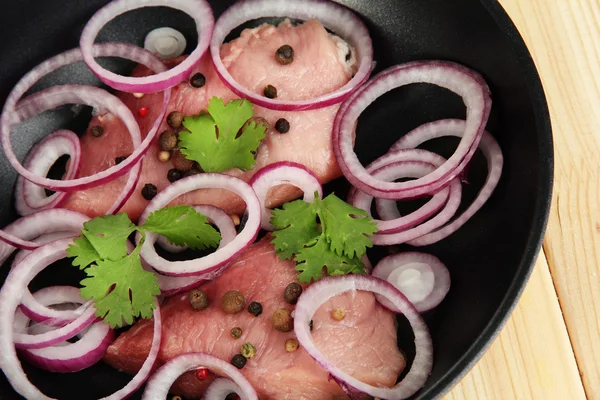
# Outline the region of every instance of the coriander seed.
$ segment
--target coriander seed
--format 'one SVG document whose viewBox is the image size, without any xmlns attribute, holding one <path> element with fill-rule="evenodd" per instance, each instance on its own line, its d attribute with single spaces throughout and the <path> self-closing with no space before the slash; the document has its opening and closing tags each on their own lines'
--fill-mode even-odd
<svg viewBox="0 0 600 400">
<path fill-rule="evenodd" d="M 159 152 L 157 157 L 160 162 L 165 163 L 169 161 L 171 157 L 171 153 L 169 151 L 165 151 L 163 150 Z"/>
<path fill-rule="evenodd" d="M 345 317 L 345 312 L 343 309 L 335 308 L 331 313 L 332 318 L 337 321 L 340 321 L 344 319 Z"/>
<path fill-rule="evenodd" d="M 286 340 L 285 344 L 285 348 L 287 352 L 294 352 L 298 349 L 299 345 L 299 343 L 297 339 L 293 338 Z"/>
</svg>

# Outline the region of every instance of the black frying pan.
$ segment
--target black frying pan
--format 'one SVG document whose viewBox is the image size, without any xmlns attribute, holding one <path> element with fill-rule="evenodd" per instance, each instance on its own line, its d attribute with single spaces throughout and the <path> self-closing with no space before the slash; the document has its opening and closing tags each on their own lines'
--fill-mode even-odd
<svg viewBox="0 0 600 400">
<path fill-rule="evenodd" d="M 441 59 L 455 61 L 480 72 L 490 85 L 494 101 L 488 129 L 497 139 L 506 157 L 503 177 L 490 201 L 458 232 L 439 243 L 422 249 L 436 255 L 446 263 L 452 274 L 452 287 L 445 301 L 435 310 L 425 315 L 433 336 L 435 359 L 433 371 L 425 387 L 414 398 L 432 399 L 447 391 L 473 365 L 493 339 L 508 316 L 528 278 L 541 243 L 549 208 L 553 171 L 552 137 L 547 107 L 539 77 L 520 35 L 496 0 L 341 0 L 364 17 L 373 38 L 378 71 L 394 64 L 421 59 Z M 84 24 L 107 0 L 15 0 L 4 2 L 0 19 L 0 101 L 4 100 L 12 87 L 23 74 L 50 56 L 76 46 Z M 426 122 L 442 118 L 465 118 L 465 109 L 458 97 L 444 90 L 425 85 L 412 85 L 394 91 L 380 99 L 364 113 L 359 122 L 356 148 L 363 163 L 369 162 L 386 151 L 400 135 Z M 130 379 L 102 363 L 75 375 L 47 373 L 25 365 L 29 378 L 47 395 L 62 399 L 94 399 L 110 394 Z M 155 27 L 170 26 L 183 32 L 193 47 L 195 40 L 193 22 L 184 14 L 167 8 L 154 8 L 131 12 L 110 23 L 99 36 L 99 41 L 116 40 L 141 44 L 146 34 Z M 12 196 L 16 175 L 4 157 L 0 157 L 0 169 L 3 189 L 0 193 L 0 227 L 16 219 Z M 472 162 L 464 203 L 473 198 L 485 178 L 485 161 L 479 153 Z M 31 125 L 44 123 L 46 132 L 65 124 L 80 130 L 85 129 L 88 116 L 73 121 L 70 115 L 55 113 L 43 121 L 33 120 Z M 76 283 L 79 277 L 61 275 L 61 268 L 41 276 L 32 283 L 32 289 L 50 284 Z M 89 84 L 93 77 L 80 65 L 61 75 L 52 75 L 46 85 L 72 78 Z M 13 141 L 18 154 L 24 155 L 37 138 L 16 132 Z M 0 374 L 0 400 L 19 398 Z M 441 155 L 450 156 L 454 142 L 449 139 L 431 144 Z M 210 0 L 217 16 L 234 1 L 230 0 Z M 410 340 L 400 329 L 399 341 L 410 357 Z M 328 186 L 338 192 L 347 189 L 342 181 Z M 126 74 L 131 65 L 116 63 L 114 67 Z M 4 279 L 8 269 L 6 265 L 0 268 L 0 281 Z M 384 254 L 370 254 L 375 261 Z"/>
</svg>

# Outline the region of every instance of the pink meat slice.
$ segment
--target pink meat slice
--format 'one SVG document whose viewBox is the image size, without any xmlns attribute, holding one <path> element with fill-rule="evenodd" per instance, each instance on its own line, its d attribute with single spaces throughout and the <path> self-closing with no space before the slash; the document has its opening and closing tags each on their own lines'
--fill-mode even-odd
<svg viewBox="0 0 600 400">
<path fill-rule="evenodd" d="M 258 351 L 241 371 L 247 377 L 262 399 L 347 399 L 341 388 L 328 375 L 301 347 L 295 352 L 286 352 L 285 340 L 296 337 L 293 332 L 283 333 L 272 328 L 271 315 L 279 308 L 294 309 L 283 300 L 284 288 L 296 279 L 295 262 L 279 260 L 268 235 L 245 251 L 219 278 L 202 286 L 211 301 L 209 307 L 202 311 L 194 311 L 189 305 L 187 293 L 171 297 L 162 308 L 163 328 L 163 342 L 159 356 L 161 363 L 186 352 L 206 352 L 228 361 L 239 352 L 242 344 L 250 341 Z M 319 309 L 313 320 L 313 333 L 315 342 L 331 361 L 359 379 L 372 385 L 393 386 L 405 365 L 405 359 L 396 346 L 396 328 L 394 316 L 378 304 L 372 294 L 365 292 L 355 292 L 334 297 Z M 118 369 L 133 374 L 139 369 L 149 351 L 153 333 L 153 321 L 143 320 L 119 337 L 108 349 L 104 361 Z M 220 307 L 220 300 L 225 292 L 236 289 L 244 294 L 247 304 L 255 300 L 262 304 L 263 313 L 257 318 L 245 310 L 238 314 L 226 314 Z M 173 391 L 190 398 L 198 398 L 211 380 L 199 381 L 192 372 L 183 375 L 173 387 Z M 343 309 L 347 313 L 343 321 L 336 321 L 330 316 L 333 309 Z M 236 340 L 230 334 L 232 327 L 240 327 L 244 333 Z"/>
<path fill-rule="evenodd" d="M 225 65 L 238 82 L 261 93 L 267 84 L 276 86 L 279 99 L 307 99 L 330 92 L 344 85 L 353 75 L 353 67 L 347 62 L 339 40 L 328 33 L 318 21 L 312 20 L 295 27 L 287 19 L 277 27 L 266 24 L 254 29 L 244 30 L 240 37 L 222 46 L 221 55 Z M 248 181 L 257 170 L 266 165 L 279 161 L 291 161 L 303 164 L 314 172 L 323 184 L 342 175 L 332 151 L 331 132 L 338 105 L 317 110 L 297 112 L 274 111 L 255 106 L 255 115 L 266 119 L 270 125 L 266 138 L 258 149 L 256 166 L 249 171 L 232 170 L 225 172 Z M 111 114 L 94 117 L 89 127 L 99 125 L 104 128 L 104 136 L 97 138 L 86 132 L 81 139 L 82 161 L 80 176 L 88 176 L 115 164 L 115 158 L 129 155 L 132 151 L 131 141 L 121 121 Z M 208 83 L 202 88 L 194 88 L 186 81 L 173 88 L 171 100 L 167 112 L 180 111 L 186 115 L 194 115 L 204 110 L 210 98 L 217 96 L 227 101 L 237 98 L 219 79 L 207 54 L 196 71 L 204 74 Z M 157 137 L 143 161 L 142 175 L 135 192 L 122 210 L 133 219 L 137 219 L 147 204 L 140 192 L 145 184 L 152 183 L 160 190 L 170 184 L 166 175 L 173 166 L 171 162 L 162 163 L 158 160 L 159 146 Z M 64 207 L 92 216 L 103 215 L 120 193 L 126 178 L 124 177 L 107 184 L 70 195 Z M 231 192 L 213 189 L 198 191 L 177 199 L 175 203 L 192 204 L 212 204 L 231 213 L 241 214 L 245 207 L 241 198 Z M 150 94 L 138 99 L 131 94 L 122 93 L 118 95 L 132 111 L 138 120 L 143 136 L 149 130 L 162 106 L 162 94 Z M 267 205 L 276 206 L 299 196 L 300 192 L 294 187 L 281 185 L 269 193 Z M 284 44 L 292 46 L 295 52 L 294 62 L 285 66 L 278 64 L 274 56 L 277 49 Z M 280 134 L 273 127 L 279 118 L 287 118 L 291 127 L 288 133 Z M 134 77 L 152 74 L 147 68 L 140 66 L 133 72 Z M 141 107 L 148 107 L 148 115 L 141 117 L 138 112 Z M 169 128 L 164 120 L 159 132 Z M 181 62 L 180 58 L 167 62 L 173 65 Z"/>
</svg>

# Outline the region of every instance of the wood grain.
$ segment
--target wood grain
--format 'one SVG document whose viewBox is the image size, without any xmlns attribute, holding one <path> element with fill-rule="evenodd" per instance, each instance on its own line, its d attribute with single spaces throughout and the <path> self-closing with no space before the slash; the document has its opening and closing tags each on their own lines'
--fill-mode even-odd
<svg viewBox="0 0 600 400">
<path fill-rule="evenodd" d="M 448 399 L 576 399 L 584 397 L 567 346 L 558 304 L 562 311 L 587 399 L 600 399 L 600 24 L 600 0 L 500 0 L 522 34 L 538 67 L 548 100 L 553 127 L 555 148 L 555 181 L 554 196 L 544 249 L 553 283 L 544 261 L 539 262 L 529 285 L 515 313 L 498 339 L 470 374 L 448 395 Z M 555 288 L 559 304 L 552 292 Z M 548 329 L 557 331 L 548 335 Z"/>
</svg>

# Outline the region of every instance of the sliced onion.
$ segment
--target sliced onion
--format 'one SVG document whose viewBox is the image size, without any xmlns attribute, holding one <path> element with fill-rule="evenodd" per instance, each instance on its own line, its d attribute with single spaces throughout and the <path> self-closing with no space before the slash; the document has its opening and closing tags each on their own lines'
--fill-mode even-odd
<svg viewBox="0 0 600 400">
<path fill-rule="evenodd" d="M 75 296 L 73 293 L 73 287 L 67 286 L 52 286 L 54 287 L 45 288 L 38 291 L 33 296 L 27 288 L 23 295 L 20 310 L 31 320 L 38 323 L 43 323 L 50 326 L 57 326 L 61 327 L 75 320 L 83 314 L 90 306 L 82 298 L 78 297 L 76 302 L 83 306 L 73 310 L 65 310 L 48 307 L 48 305 L 60 304 L 76 301 L 71 301 Z M 79 289 L 75 288 L 78 296 L 79 294 Z"/>
<path fill-rule="evenodd" d="M 378 228 L 378 234 L 390 233 L 394 233 L 411 228 L 427 220 L 433 215 L 443 208 L 447 201 L 449 196 L 449 189 L 445 188 L 437 193 L 424 205 L 417 210 L 403 217 L 399 216 L 390 220 L 380 220 L 374 219 Z M 416 178 L 421 177 L 435 170 L 436 166 L 434 164 L 417 161 L 413 162 L 406 161 L 393 164 L 393 167 L 381 167 L 375 170 L 376 174 L 371 171 L 367 168 L 370 173 L 380 179 L 390 181 L 401 178 Z M 373 201 L 373 197 L 353 187 L 348 197 L 349 204 L 364 210 L 371 216 L 371 206 Z M 392 202 L 393 206 L 397 213 L 396 203 L 392 200 L 386 200 Z"/>
<path fill-rule="evenodd" d="M 486 83 L 479 74 L 460 65 L 448 62 L 436 61 L 419 61 L 392 67 L 380 73 L 358 91 L 340 107 L 334 123 L 333 135 L 334 153 L 345 177 L 355 186 L 364 192 L 379 198 L 400 200 L 420 197 L 434 193 L 446 186 L 464 170 L 478 145 L 488 119 L 491 106 L 491 97 Z M 421 178 L 405 182 L 387 182 L 373 177 L 363 167 L 353 149 L 354 130 L 359 116 L 377 98 L 395 88 L 414 83 L 431 83 L 448 89 L 460 95 L 467 106 L 467 118 L 464 135 L 454 154 L 441 166 L 433 172 Z"/>
<path fill-rule="evenodd" d="M 187 42 L 184 36 L 178 31 L 169 27 L 163 27 L 152 30 L 147 36 L 144 41 L 144 48 L 164 59 L 169 59 L 181 56 L 185 50 Z"/>
<path fill-rule="evenodd" d="M 290 184 L 299 188 L 304 192 L 304 202 L 313 202 L 316 191 L 321 199 L 323 195 L 321 184 L 314 173 L 301 164 L 290 162 L 276 162 L 260 169 L 253 177 L 249 183 L 256 193 L 261 204 L 262 212 L 261 228 L 272 232 L 274 228 L 270 222 L 272 211 L 266 208 L 266 197 L 268 192 L 272 187 L 283 184 Z"/>
<path fill-rule="evenodd" d="M 72 239 L 63 239 L 43 246 L 37 249 L 24 259 L 22 263 L 10 272 L 0 291 L 0 367 L 14 390 L 25 398 L 32 399 L 51 399 L 42 393 L 27 378 L 18 359 L 13 341 L 15 336 L 13 329 L 15 318 L 15 312 L 21 300 L 22 294 L 29 283 L 38 273 L 54 262 L 66 257 L 66 248 L 72 243 Z M 132 394 L 143 384 L 148 377 L 157 358 L 160 347 L 162 325 L 158 303 L 154 313 L 154 335 L 150 352 L 148 357 L 140 370 L 128 385 L 105 399 L 120 400 Z"/>
<path fill-rule="evenodd" d="M 297 0 L 293 1 L 279 0 L 249 0 L 236 3 L 223 13 L 216 22 L 210 46 L 210 50 L 215 70 L 222 80 L 236 95 L 249 100 L 254 104 L 270 109 L 292 111 L 310 110 L 329 106 L 340 103 L 350 95 L 367 80 L 371 72 L 373 63 L 373 52 L 371 39 L 366 27 L 356 14 L 349 9 L 333 2 L 316 0 Z M 240 84 L 233 78 L 225 66 L 220 56 L 220 49 L 226 38 L 232 30 L 248 21 L 266 17 L 288 17 L 304 20 L 317 19 L 326 27 L 349 42 L 356 50 L 358 54 L 359 65 L 357 73 L 346 85 L 331 93 L 311 99 L 297 101 L 270 99 L 262 95 L 251 91 Z"/>
<path fill-rule="evenodd" d="M 247 221 L 241 232 L 227 245 L 206 256 L 197 259 L 186 261 L 169 261 L 159 256 L 153 246 L 158 237 L 150 232 L 146 234 L 146 238 L 140 253 L 144 260 L 152 267 L 161 273 L 174 276 L 195 276 L 206 279 L 211 279 L 222 271 L 233 258 L 245 250 L 256 238 L 260 228 L 261 210 L 260 202 L 252 188 L 245 182 L 240 179 L 226 175 L 206 173 L 183 178 L 168 186 L 155 197 L 148 205 L 140 217 L 139 223 L 143 224 L 151 213 L 168 205 L 171 201 L 184 194 L 195 190 L 213 188 L 229 190 L 237 194 L 245 201 L 248 215 Z"/>
<path fill-rule="evenodd" d="M 80 47 L 85 61 L 89 68 L 106 84 L 116 90 L 132 93 L 155 93 L 173 87 L 189 77 L 191 73 L 197 66 L 208 48 L 214 24 L 214 17 L 210 6 L 205 0 L 115 0 L 98 10 L 85 26 L 80 39 Z M 198 35 L 198 44 L 195 50 L 179 65 L 167 71 L 161 72 L 155 75 L 144 77 L 127 77 L 110 72 L 99 65 L 95 59 L 96 55 L 93 50 L 94 42 L 98 34 L 105 25 L 116 17 L 129 11 L 144 7 L 154 7 L 163 6 L 178 9 L 188 14 L 195 21 Z"/>
<path fill-rule="evenodd" d="M 424 312 L 434 308 L 444 299 L 450 288 L 450 274 L 447 268 L 438 258 L 430 254 L 415 252 L 407 252 L 384 257 L 372 271 L 372 276 L 386 280 L 403 293 L 419 312 Z M 380 295 L 376 295 L 379 302 L 384 306 L 394 312 L 401 312 L 389 300 Z"/>
<path fill-rule="evenodd" d="M 72 232 L 76 235 L 80 232 L 83 227 L 83 223 L 91 219 L 85 215 L 78 212 L 65 209 L 51 209 L 46 210 L 20 218 L 4 228 L 0 233 L 0 264 L 3 264 L 17 247 L 22 249 L 31 250 L 39 247 L 44 244 L 31 241 L 46 233 L 67 231 Z"/>
<path fill-rule="evenodd" d="M 144 400 L 162 400 L 166 399 L 170 388 L 175 380 L 185 372 L 201 368 L 207 368 L 219 375 L 226 376 L 232 380 L 239 388 L 240 392 L 236 393 L 244 400 L 258 400 L 258 396 L 250 383 L 238 369 L 230 363 L 206 353 L 186 353 L 171 359 L 155 372 L 148 382 L 142 398 Z M 207 396 L 206 400 L 210 400 Z"/>
<path fill-rule="evenodd" d="M 502 174 L 503 162 L 503 157 L 502 152 L 497 142 L 491 134 L 485 130 L 479 145 L 487 161 L 488 174 L 485 183 L 471 205 L 457 218 L 445 226 L 430 233 L 408 242 L 410 244 L 414 246 L 422 246 L 431 244 L 443 239 L 450 235 L 457 230 L 469 220 L 487 201 L 490 197 L 498 183 Z M 412 148 L 416 147 L 425 142 L 432 139 L 444 136 L 450 136 L 463 137 L 466 127 L 466 123 L 462 120 L 446 119 L 426 124 L 410 132 L 393 145 L 391 150 L 396 150 Z"/>
<path fill-rule="evenodd" d="M 106 183 L 123 175 L 136 166 L 149 148 L 164 117 L 170 98 L 170 91 L 164 92 L 162 109 L 149 132 L 141 143 L 139 127 L 130 110 L 117 98 L 98 88 L 78 85 L 68 85 L 55 87 L 33 94 L 16 105 L 23 95 L 42 77 L 64 66 L 83 60 L 80 49 L 74 49 L 56 56 L 44 62 L 25 75 L 13 89 L 5 102 L 1 119 L 2 146 L 8 160 L 21 176 L 39 186 L 57 191 L 69 192 L 86 189 Z M 91 176 L 65 180 L 56 180 L 38 176 L 27 169 L 20 163 L 13 150 L 10 136 L 12 127 L 22 121 L 45 110 L 68 103 L 85 104 L 96 107 L 100 110 L 112 112 L 123 121 L 131 136 L 134 148 L 133 153 L 121 163 Z M 136 46 L 118 43 L 108 43 L 93 46 L 93 55 L 99 57 L 120 57 L 140 63 L 157 72 L 167 70 L 163 63 L 149 52 Z M 133 177 L 127 182 L 124 193 L 132 186 Z M 116 201 L 124 202 L 121 195 Z"/>
<path fill-rule="evenodd" d="M 294 330 L 298 340 L 307 353 L 329 372 L 335 380 L 356 390 L 378 398 L 387 399 L 406 399 L 421 389 L 430 374 L 433 363 L 433 348 L 430 334 L 426 324 L 416 309 L 404 295 L 388 282 L 371 276 L 351 275 L 325 278 L 309 286 L 300 297 L 295 309 Z M 332 364 L 318 348 L 313 341 L 309 325 L 319 307 L 334 296 L 347 292 L 357 290 L 372 292 L 387 299 L 406 317 L 414 332 L 416 353 L 410 369 L 404 379 L 391 388 L 376 387 L 362 382 Z"/>
<path fill-rule="evenodd" d="M 238 384 L 229 379 L 223 378 L 217 378 L 209 385 L 204 395 L 204 400 L 221 400 L 226 399 L 228 395 L 233 394 L 237 394 L 242 393 L 242 390 Z"/>
<path fill-rule="evenodd" d="M 34 174 L 45 177 L 58 159 L 64 155 L 70 155 L 70 160 L 63 179 L 72 179 L 77 175 L 80 165 L 81 151 L 79 138 L 74 132 L 67 130 L 58 130 L 45 137 L 30 153 L 25 162 L 25 168 Z M 20 215 L 25 216 L 46 209 L 58 207 L 65 198 L 66 193 L 60 192 L 47 196 L 43 187 L 38 186 L 19 176 L 17 182 L 15 192 L 15 207 Z"/>
</svg>

